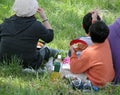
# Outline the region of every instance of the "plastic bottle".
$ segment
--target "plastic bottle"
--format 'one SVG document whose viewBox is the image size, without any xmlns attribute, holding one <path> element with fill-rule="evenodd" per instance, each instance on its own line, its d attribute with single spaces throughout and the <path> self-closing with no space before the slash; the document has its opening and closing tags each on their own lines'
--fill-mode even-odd
<svg viewBox="0 0 120 95">
<path fill-rule="evenodd" d="M 61 55 L 58 55 L 56 60 L 55 58 L 54 65 L 54 70 L 51 74 L 51 80 L 53 80 L 53 81 L 57 79 L 61 78 L 61 76 L 60 72 L 62 59 L 61 60 Z"/>
<path fill-rule="evenodd" d="M 55 59 L 54 64 L 54 71 L 56 72 L 60 72 L 62 63 L 62 58 L 60 54 L 59 56 L 58 54 L 57 59 Z"/>
</svg>

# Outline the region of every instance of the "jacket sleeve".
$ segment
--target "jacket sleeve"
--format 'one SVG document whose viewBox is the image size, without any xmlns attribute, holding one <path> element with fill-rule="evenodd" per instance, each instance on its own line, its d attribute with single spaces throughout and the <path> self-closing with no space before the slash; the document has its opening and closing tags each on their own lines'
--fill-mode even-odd
<svg viewBox="0 0 120 95">
<path fill-rule="evenodd" d="M 44 41 L 48 43 L 52 41 L 54 37 L 54 34 L 53 29 L 48 29 L 43 25 L 41 24 L 43 23 L 37 22 L 36 23 L 36 27 L 37 25 L 36 30 L 37 32 L 38 30 L 37 35 L 38 37 Z"/>
<path fill-rule="evenodd" d="M 78 74 L 83 73 L 90 68 L 89 62 L 89 58 L 88 58 L 87 54 L 83 53 L 81 53 L 80 58 L 77 57 L 75 53 L 73 53 L 70 59 L 70 71 L 73 73 Z"/>
</svg>

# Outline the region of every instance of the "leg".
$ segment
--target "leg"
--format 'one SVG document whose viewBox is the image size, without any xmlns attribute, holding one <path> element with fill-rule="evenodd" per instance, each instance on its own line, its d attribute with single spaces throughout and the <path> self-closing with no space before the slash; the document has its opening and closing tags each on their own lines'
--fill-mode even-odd
<svg viewBox="0 0 120 95">
<path fill-rule="evenodd" d="M 86 75 L 82 73 L 83 74 L 74 74 L 71 72 L 69 71 L 71 70 L 65 69 L 61 69 L 60 73 L 61 73 L 62 76 L 66 76 L 70 77 L 75 78 L 75 77 L 81 79 L 83 83 L 84 82 L 87 80 L 87 76 Z"/>
<path fill-rule="evenodd" d="M 42 58 L 44 60 L 49 61 L 47 60 L 51 57 L 56 57 L 56 56 L 59 52 L 59 50 L 54 49 L 46 47 L 42 48 L 39 50 L 39 51 Z"/>
<path fill-rule="evenodd" d="M 59 52 L 60 51 L 55 49 L 49 48 L 50 53 L 49 56 L 50 57 L 56 57 Z"/>
</svg>

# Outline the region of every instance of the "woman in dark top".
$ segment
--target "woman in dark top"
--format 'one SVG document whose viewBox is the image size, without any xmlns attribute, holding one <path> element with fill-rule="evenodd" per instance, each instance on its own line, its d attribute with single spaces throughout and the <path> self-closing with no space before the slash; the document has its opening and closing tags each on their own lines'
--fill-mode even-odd
<svg viewBox="0 0 120 95">
<path fill-rule="evenodd" d="M 35 0 L 15 0 L 13 7 L 13 11 L 14 10 L 16 14 L 5 20 L 0 26 L 0 60 L 2 60 L 5 56 L 10 57 L 15 55 L 23 60 L 23 67 L 28 68 L 26 67 L 30 67 L 34 69 L 38 69 L 44 59 L 48 59 L 50 56 L 52 50 L 51 50 L 48 48 L 47 47 L 39 50 L 36 49 L 37 43 L 39 39 L 40 39 L 47 43 L 51 42 L 53 40 L 54 36 L 53 30 L 50 24 L 49 23 L 47 18 L 43 10 L 43 9 L 38 7 L 38 2 Z M 34 16 L 36 12 L 38 12 L 42 20 L 43 20 L 42 23 L 36 20 L 35 16 Z M 55 50 L 53 54 L 57 52 Z"/>
</svg>

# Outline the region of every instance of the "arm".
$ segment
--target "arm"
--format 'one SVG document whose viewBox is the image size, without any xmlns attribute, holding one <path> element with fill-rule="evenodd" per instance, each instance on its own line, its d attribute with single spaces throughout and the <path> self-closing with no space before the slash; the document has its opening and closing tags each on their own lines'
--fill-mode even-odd
<svg viewBox="0 0 120 95">
<path fill-rule="evenodd" d="M 98 20 L 102 20 L 102 17 L 99 15 L 100 11 L 101 10 L 96 9 L 91 12 L 92 14 L 92 23 L 96 22 Z"/>
<path fill-rule="evenodd" d="M 41 28 L 38 30 L 41 30 L 40 34 L 40 38 L 44 41 L 48 43 L 52 41 L 54 37 L 54 33 L 52 28 L 47 18 L 45 13 L 44 12 L 42 8 L 38 8 L 38 12 L 42 20 L 42 23 L 39 28 Z M 38 35 L 39 35 L 39 34 L 38 33 Z"/>
<path fill-rule="evenodd" d="M 42 8 L 40 8 L 39 7 L 38 12 L 42 20 L 44 26 L 48 29 L 52 29 L 51 25 L 49 23 L 45 13 L 44 12 Z"/>
<path fill-rule="evenodd" d="M 97 20 L 97 14 L 98 16 L 97 12 L 93 12 L 92 15 L 92 23 L 96 22 Z"/>
<path fill-rule="evenodd" d="M 70 58 L 70 71 L 73 73 L 77 74 L 80 73 L 78 74 L 83 73 L 90 68 L 87 55 L 86 56 L 86 52 L 82 53 L 79 59 L 78 56 L 77 58 L 75 51 L 71 48 L 70 47 L 72 54 Z"/>
</svg>

